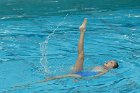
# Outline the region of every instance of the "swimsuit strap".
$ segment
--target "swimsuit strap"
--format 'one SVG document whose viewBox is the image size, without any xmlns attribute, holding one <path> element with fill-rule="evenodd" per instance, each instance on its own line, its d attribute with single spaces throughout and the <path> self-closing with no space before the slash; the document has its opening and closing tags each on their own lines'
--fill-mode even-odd
<svg viewBox="0 0 140 93">
<path fill-rule="evenodd" d="M 98 74 L 99 74 L 99 72 L 89 71 L 83 71 L 75 73 L 76 74 L 77 74 L 83 77 L 90 76 L 94 76 Z"/>
</svg>

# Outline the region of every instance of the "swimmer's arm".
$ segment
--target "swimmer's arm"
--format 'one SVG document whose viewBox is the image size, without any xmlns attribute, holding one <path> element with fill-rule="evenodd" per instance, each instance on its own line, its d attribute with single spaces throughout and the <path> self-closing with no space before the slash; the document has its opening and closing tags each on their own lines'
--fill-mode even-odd
<svg viewBox="0 0 140 93">
<path fill-rule="evenodd" d="M 38 82 L 29 83 L 21 85 L 17 85 L 13 87 L 10 88 L 18 89 L 19 88 L 31 86 L 31 85 L 41 83 L 47 82 L 51 80 L 61 79 L 71 77 L 76 78 L 80 78 L 81 76 L 74 74 L 67 74 L 65 75 L 57 76 L 44 79 L 45 80 L 36 81 Z"/>
<path fill-rule="evenodd" d="M 94 76 L 93 78 L 97 78 L 105 74 L 107 72 L 100 72 L 99 74 Z"/>
<path fill-rule="evenodd" d="M 72 77 L 75 78 L 80 78 L 81 76 L 74 74 L 68 74 L 64 75 L 58 76 L 47 78 L 44 80 L 39 82 L 41 83 L 42 82 L 46 82 L 52 80 L 60 79 Z"/>
<path fill-rule="evenodd" d="M 69 75 L 61 75 L 63 76 L 58 76 L 47 78 L 44 80 L 47 81 L 59 79 L 61 79 L 69 77 Z"/>
<path fill-rule="evenodd" d="M 18 88 L 30 86 L 34 84 L 47 82 L 53 80 L 66 78 L 70 77 L 77 78 L 82 78 L 82 77 L 76 74 L 68 74 L 64 75 L 58 76 L 47 78 L 43 80 L 32 83 L 30 83 L 22 85 L 17 85 L 11 88 L 17 89 Z M 107 72 L 103 73 L 100 73 L 97 75 L 93 77 L 96 78 L 106 73 Z"/>
</svg>

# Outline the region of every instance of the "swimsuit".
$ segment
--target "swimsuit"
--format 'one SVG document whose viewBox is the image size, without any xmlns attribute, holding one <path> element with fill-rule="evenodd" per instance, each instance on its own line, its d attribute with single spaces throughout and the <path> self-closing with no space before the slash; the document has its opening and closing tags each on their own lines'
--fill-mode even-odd
<svg viewBox="0 0 140 93">
<path fill-rule="evenodd" d="M 94 76 L 98 74 L 99 74 L 99 72 L 89 71 L 82 71 L 74 73 L 77 74 L 83 77 L 90 76 Z"/>
</svg>

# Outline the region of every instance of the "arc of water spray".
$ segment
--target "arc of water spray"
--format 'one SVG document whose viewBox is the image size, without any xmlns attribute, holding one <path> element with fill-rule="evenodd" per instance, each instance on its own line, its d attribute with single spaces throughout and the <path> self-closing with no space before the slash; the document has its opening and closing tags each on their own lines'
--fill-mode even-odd
<svg viewBox="0 0 140 93">
<path fill-rule="evenodd" d="M 48 61 L 46 55 L 47 57 L 47 45 L 52 36 L 54 35 L 57 29 L 61 26 L 62 26 L 62 25 L 64 22 L 66 18 L 69 14 L 66 14 L 66 15 L 63 19 L 52 32 L 52 33 L 47 36 L 45 41 L 41 43 L 40 44 L 41 57 L 40 62 L 42 66 L 44 69 L 44 71 L 48 73 L 49 72 L 48 65 Z"/>
</svg>

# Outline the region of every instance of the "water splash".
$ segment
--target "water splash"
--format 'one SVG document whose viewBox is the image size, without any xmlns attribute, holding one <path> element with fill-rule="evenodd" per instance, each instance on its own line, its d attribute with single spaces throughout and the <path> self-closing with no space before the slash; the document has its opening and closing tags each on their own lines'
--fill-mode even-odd
<svg viewBox="0 0 140 93">
<path fill-rule="evenodd" d="M 47 53 L 47 46 L 49 42 L 49 41 L 51 38 L 55 33 L 57 29 L 61 26 L 63 25 L 61 24 L 63 24 L 65 20 L 68 15 L 67 13 L 63 19 L 52 32 L 53 33 L 51 33 L 47 36 L 45 41 L 41 43 L 40 42 L 40 47 L 41 57 L 40 62 L 45 72 L 47 73 L 51 72 L 49 70 L 48 64 Z"/>
</svg>

